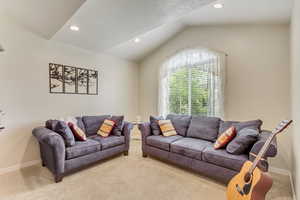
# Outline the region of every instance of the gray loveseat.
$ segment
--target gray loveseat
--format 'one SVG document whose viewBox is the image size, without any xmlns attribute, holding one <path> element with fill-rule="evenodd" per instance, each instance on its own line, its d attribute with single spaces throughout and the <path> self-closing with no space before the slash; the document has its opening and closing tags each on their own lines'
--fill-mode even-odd
<svg viewBox="0 0 300 200">
<path fill-rule="evenodd" d="M 213 147 L 214 141 L 217 139 L 218 135 L 232 125 L 238 124 L 238 122 L 225 122 L 218 118 L 180 115 L 168 115 L 166 119 L 170 119 L 178 135 L 175 136 L 165 137 L 161 135 L 154 134 L 150 122 L 147 122 L 139 125 L 139 128 L 142 134 L 142 147 L 143 157 L 147 157 L 149 155 L 160 159 L 194 171 L 226 184 L 239 172 L 244 162 L 248 160 L 253 161 L 270 134 L 270 131 L 260 131 L 257 141 L 243 154 L 239 155 L 235 155 L 227 153 L 226 149 L 215 150 Z M 261 160 L 259 166 L 262 170 L 267 171 L 268 169 L 267 157 L 274 157 L 277 153 L 277 143 L 274 139 L 263 160 Z M 213 132 L 215 132 L 215 136 L 211 137 Z"/>
<path fill-rule="evenodd" d="M 132 128 L 132 124 L 125 121 L 120 136 L 113 135 L 106 138 L 102 138 L 95 133 L 106 118 L 111 117 L 107 114 L 102 116 L 90 116 L 76 117 L 78 126 L 87 134 L 87 141 L 76 141 L 74 146 L 70 147 L 66 147 L 65 141 L 61 135 L 45 127 L 38 127 L 33 130 L 33 134 L 37 139 L 39 143 L 42 162 L 43 166 L 46 166 L 54 175 L 56 182 L 60 182 L 66 174 L 70 173 L 87 166 L 95 162 L 123 153 L 128 156 L 130 137 L 130 132 Z"/>
</svg>

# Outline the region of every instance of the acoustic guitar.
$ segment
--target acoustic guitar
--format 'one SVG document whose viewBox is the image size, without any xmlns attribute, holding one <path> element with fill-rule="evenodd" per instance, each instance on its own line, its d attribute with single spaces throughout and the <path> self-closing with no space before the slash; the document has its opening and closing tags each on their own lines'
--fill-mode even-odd
<svg viewBox="0 0 300 200">
<path fill-rule="evenodd" d="M 247 161 L 244 164 L 239 174 L 238 174 L 232 178 L 227 187 L 227 200 L 264 200 L 267 193 L 271 188 L 273 183 L 272 179 L 269 174 L 261 171 L 257 166 L 265 154 L 269 147 L 272 141 L 278 133 L 282 132 L 285 129 L 292 123 L 292 120 L 285 120 L 280 122 L 280 124 L 274 129 L 262 148 L 256 158 L 253 162 Z"/>
</svg>

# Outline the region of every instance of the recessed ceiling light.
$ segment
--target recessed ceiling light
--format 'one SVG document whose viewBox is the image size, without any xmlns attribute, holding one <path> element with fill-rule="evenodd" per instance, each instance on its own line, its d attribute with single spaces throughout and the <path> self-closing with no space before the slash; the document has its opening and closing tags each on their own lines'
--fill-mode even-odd
<svg viewBox="0 0 300 200">
<path fill-rule="evenodd" d="M 219 8 L 223 8 L 223 4 L 219 3 L 215 4 L 214 3 L 214 8 L 221 9 Z"/>
<path fill-rule="evenodd" d="M 69 27 L 71 28 L 70 29 L 73 31 L 79 31 L 79 27 L 74 25 L 73 25 Z"/>
<path fill-rule="evenodd" d="M 135 43 L 139 43 L 141 41 L 140 38 L 135 38 L 134 41 Z"/>
</svg>

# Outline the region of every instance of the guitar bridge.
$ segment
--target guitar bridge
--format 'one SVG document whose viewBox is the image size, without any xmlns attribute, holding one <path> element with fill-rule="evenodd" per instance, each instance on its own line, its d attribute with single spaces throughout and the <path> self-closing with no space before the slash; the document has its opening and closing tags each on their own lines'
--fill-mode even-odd
<svg viewBox="0 0 300 200">
<path fill-rule="evenodd" d="M 244 191 L 240 188 L 238 184 L 236 184 L 236 188 L 239 193 L 243 196 L 244 195 Z"/>
<path fill-rule="evenodd" d="M 240 188 L 238 184 L 236 184 L 236 188 L 237 190 L 242 196 L 247 195 L 249 194 L 251 189 L 252 184 L 252 180 L 251 178 L 251 182 L 247 183 L 242 187 L 244 188 Z"/>
</svg>

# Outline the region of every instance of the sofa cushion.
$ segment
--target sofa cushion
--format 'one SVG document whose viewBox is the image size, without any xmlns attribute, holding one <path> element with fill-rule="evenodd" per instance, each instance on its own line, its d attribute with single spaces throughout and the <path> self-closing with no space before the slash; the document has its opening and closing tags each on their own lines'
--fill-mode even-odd
<svg viewBox="0 0 300 200">
<path fill-rule="evenodd" d="M 160 116 L 161 117 L 158 117 L 150 116 L 150 124 L 153 136 L 154 135 L 161 135 L 162 133 L 158 123 L 159 120 L 163 120 L 164 118 Z"/>
<path fill-rule="evenodd" d="M 91 136 L 90 139 L 97 141 L 101 143 L 102 150 L 103 150 L 117 146 L 124 144 L 125 144 L 125 137 L 123 136 L 114 136 L 112 135 L 107 137 L 103 137 L 96 135 L 95 136 Z"/>
<path fill-rule="evenodd" d="M 232 126 L 236 127 L 237 133 L 241 130 L 245 128 L 258 129 L 260 132 L 263 121 L 262 123 L 262 121 L 258 119 L 258 120 L 247 121 L 243 122 L 235 121 L 222 121 L 220 122 L 219 135 L 220 135 L 225 131 Z"/>
<path fill-rule="evenodd" d="M 160 120 L 158 121 L 159 125 L 160 129 L 161 129 L 162 135 L 166 137 L 173 136 L 177 135 L 177 132 L 176 132 L 174 127 L 171 121 L 172 120 Z"/>
<path fill-rule="evenodd" d="M 181 115 L 169 114 L 166 119 L 167 119 L 171 120 L 173 125 L 175 129 L 178 134 L 185 137 L 190 124 L 191 118 L 191 116 L 187 115 Z"/>
<path fill-rule="evenodd" d="M 76 141 L 74 146 L 66 148 L 66 158 L 67 160 L 82 156 L 102 150 L 101 149 L 101 144 L 94 140 L 88 139 L 85 141 Z"/>
<path fill-rule="evenodd" d="M 229 153 L 237 155 L 241 154 L 250 153 L 246 151 L 250 149 L 257 140 L 259 135 L 259 131 L 254 129 L 245 128 L 241 130 L 240 130 L 237 136 L 227 145 L 226 150 Z"/>
<path fill-rule="evenodd" d="M 86 132 L 85 125 L 84 125 L 82 117 L 75 117 L 75 118 L 77 121 L 77 126 L 85 132 Z"/>
<path fill-rule="evenodd" d="M 69 126 L 63 121 L 58 121 L 56 124 L 56 125 L 53 130 L 54 131 L 63 137 L 65 143 L 67 147 L 70 147 L 75 145 L 75 139 L 73 134 Z"/>
<path fill-rule="evenodd" d="M 122 134 L 122 130 L 124 125 L 124 116 L 112 116 L 110 120 L 111 120 L 115 122 L 115 125 L 112 131 L 112 135 L 119 136 L 123 135 Z"/>
<path fill-rule="evenodd" d="M 104 120 L 104 121 L 97 132 L 97 134 L 103 137 L 109 137 L 107 136 L 111 135 L 113 129 L 115 125 L 115 122 L 111 120 L 107 119 Z"/>
<path fill-rule="evenodd" d="M 106 119 L 110 118 L 110 115 L 103 115 L 99 116 L 83 116 L 82 119 L 85 126 L 86 132 L 86 133 L 88 136 L 95 135 L 104 121 Z"/>
<path fill-rule="evenodd" d="M 67 125 L 68 123 L 69 122 L 75 123 L 75 119 L 76 121 L 76 125 L 80 128 L 85 132 L 86 132 L 84 123 L 83 122 L 82 117 L 75 117 L 73 121 L 69 121 L 62 120 L 66 122 Z M 53 130 L 56 125 L 56 123 L 60 120 L 53 120 L 49 119 L 51 120 L 46 121 L 45 127 L 51 130 Z"/>
<path fill-rule="evenodd" d="M 87 138 L 85 132 L 80 128 L 76 125 L 71 122 L 69 122 L 68 125 L 72 131 L 74 136 L 77 139 L 75 140 L 81 141 L 85 141 Z"/>
<path fill-rule="evenodd" d="M 191 138 L 183 138 L 171 143 L 171 152 L 183 155 L 184 156 L 185 156 L 199 160 L 202 160 L 202 152 L 204 149 L 212 144 L 211 142 L 203 140 Z"/>
<path fill-rule="evenodd" d="M 236 128 L 233 126 L 232 126 L 219 136 L 215 143 L 214 142 L 214 147 L 215 149 L 219 149 L 225 147 L 229 142 L 233 140 L 233 139 L 236 135 Z"/>
<path fill-rule="evenodd" d="M 213 117 L 197 116 L 193 116 L 187 133 L 187 137 L 202 139 L 214 142 L 217 139 L 219 128 L 220 119 L 218 118 Z"/>
<path fill-rule="evenodd" d="M 248 160 L 248 155 L 244 154 L 240 155 L 234 155 L 227 153 L 228 152 L 224 149 L 215 150 L 212 145 L 206 148 L 205 148 L 202 154 L 202 159 L 207 162 L 213 164 L 227 168 L 232 170 L 239 171 L 240 171 L 241 167 L 243 166 L 244 162 Z"/>
<path fill-rule="evenodd" d="M 55 120 L 49 119 L 51 120 L 47 120 L 45 123 L 45 127 L 53 131 L 54 131 L 54 130 L 56 126 L 59 121 L 60 120 Z"/>
<path fill-rule="evenodd" d="M 170 151 L 170 144 L 175 141 L 180 139 L 184 137 L 178 135 L 167 137 L 165 137 L 161 135 L 159 136 L 148 136 L 146 139 L 146 143 L 149 145 L 163 150 Z"/>
</svg>

